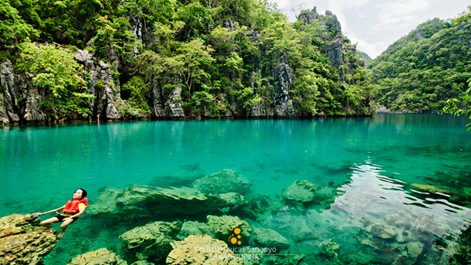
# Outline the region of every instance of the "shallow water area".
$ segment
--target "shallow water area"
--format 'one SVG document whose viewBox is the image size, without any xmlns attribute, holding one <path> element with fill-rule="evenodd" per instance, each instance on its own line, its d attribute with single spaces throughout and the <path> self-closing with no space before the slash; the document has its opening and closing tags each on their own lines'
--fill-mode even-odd
<svg viewBox="0 0 471 265">
<path fill-rule="evenodd" d="M 0 215 L 4 216 L 12 213 L 30 213 L 57 208 L 70 198 L 76 187 L 87 188 L 91 205 L 103 187 L 122 188 L 132 184 L 166 187 L 190 186 L 196 179 L 229 168 L 252 182 L 250 196 L 265 195 L 282 203 L 282 191 L 297 180 L 308 180 L 329 196 L 324 202 L 302 207 L 288 204 L 258 220 L 249 220 L 251 225 L 274 229 L 290 241 L 290 249 L 280 254 L 304 254 L 309 264 L 335 263 L 362 264 L 374 263 L 388 264 L 401 262 L 447 264 L 447 258 L 435 243 L 437 239 L 450 235 L 459 235 L 471 218 L 471 165 L 471 133 L 464 127 L 469 120 L 446 115 L 376 115 L 371 118 L 335 118 L 312 120 L 254 120 L 168 121 L 113 123 L 86 123 L 33 127 L 5 127 L 0 130 L 0 185 L 2 189 Z M 72 257 L 102 247 L 121 253 L 121 241 L 118 237 L 136 223 L 96 223 L 87 214 L 70 226 L 62 240 L 44 260 L 44 264 L 66 264 Z"/>
</svg>

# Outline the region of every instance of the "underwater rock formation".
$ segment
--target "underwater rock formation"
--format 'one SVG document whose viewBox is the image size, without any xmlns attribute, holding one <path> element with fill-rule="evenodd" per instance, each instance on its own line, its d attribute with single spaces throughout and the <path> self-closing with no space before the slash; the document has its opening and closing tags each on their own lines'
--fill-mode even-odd
<svg viewBox="0 0 471 265">
<path fill-rule="evenodd" d="M 207 215 L 207 223 L 212 231 L 215 233 L 215 237 L 222 240 L 226 240 L 232 235 L 235 228 L 238 228 L 240 232 L 241 240 L 249 240 L 252 230 L 248 222 L 243 220 L 236 216 L 221 216 Z"/>
<path fill-rule="evenodd" d="M 278 211 L 286 206 L 283 201 L 277 200 L 279 199 L 272 198 L 266 195 L 252 195 L 248 200 L 247 204 L 241 207 L 241 215 L 249 218 L 254 220 L 266 218 L 266 215 L 270 215 L 273 213 Z"/>
<path fill-rule="evenodd" d="M 420 189 L 420 190 L 432 193 L 440 193 L 445 194 L 450 193 L 444 189 L 441 188 L 433 185 L 417 183 L 411 183 L 413 184 L 409 184 L 413 187 Z"/>
<path fill-rule="evenodd" d="M 326 256 L 337 261 L 338 257 L 338 252 L 339 254 L 340 247 L 336 242 L 331 239 L 327 239 L 329 240 L 324 240 L 320 245 L 320 252 L 321 254 Z"/>
<path fill-rule="evenodd" d="M 58 241 L 54 230 L 39 226 L 39 218 L 33 218 L 29 215 L 13 214 L 11 215 L 0 218 L 0 264 L 27 264 L 31 265 L 40 264 L 41 260 L 45 256 L 54 248 Z"/>
<path fill-rule="evenodd" d="M 143 226 L 137 227 L 126 232 L 119 237 L 125 242 L 125 251 L 130 255 L 134 256 L 136 260 L 145 260 L 153 262 L 158 262 L 167 256 L 167 255 L 171 250 L 170 244 L 181 229 L 181 223 L 177 221 L 173 222 L 165 222 L 157 221 Z"/>
<path fill-rule="evenodd" d="M 211 235 L 214 233 L 211 229 L 211 228 L 207 223 L 203 223 L 195 221 L 188 221 L 184 222 L 179 233 L 176 238 L 180 240 L 183 240 L 190 235 Z"/>
<path fill-rule="evenodd" d="M 253 241 L 257 246 L 275 248 L 277 252 L 278 251 L 280 250 L 289 248 L 289 241 L 284 237 L 276 231 L 272 229 L 262 228 L 255 228 L 253 232 Z"/>
<path fill-rule="evenodd" d="M 329 208 L 334 201 L 337 193 L 337 188 L 333 182 L 327 185 L 319 187 L 312 183 L 307 180 L 295 180 L 293 184 L 286 188 L 282 192 L 282 196 L 285 203 L 289 206 L 293 206 L 297 210 L 302 212 L 314 206 L 321 209 L 325 209 Z"/>
<path fill-rule="evenodd" d="M 97 250 L 86 253 L 73 258 L 68 264 L 69 265 L 73 265 L 94 264 L 108 264 L 123 265 L 127 265 L 128 263 L 119 257 L 119 256 L 105 248 L 102 248 Z"/>
<path fill-rule="evenodd" d="M 316 196 L 316 194 L 315 196 L 316 186 L 312 183 L 306 180 L 298 180 L 293 183 L 293 184 L 282 191 L 282 194 L 283 198 L 289 201 L 299 202 L 303 203 L 306 202 L 310 202 L 314 200 Z"/>
<path fill-rule="evenodd" d="M 421 229 L 418 227 L 409 228 L 401 223 L 401 216 L 391 215 L 384 220 L 388 223 L 379 223 L 365 222 L 365 227 L 358 233 L 357 240 L 360 244 L 379 252 L 384 252 L 385 254 L 379 257 L 370 257 L 370 263 L 376 263 L 380 258 L 383 262 L 388 261 L 395 264 L 400 261 L 404 264 L 433 264 L 433 255 L 425 255 L 425 253 L 429 252 L 431 245 L 428 241 L 417 237 L 409 231 L 416 229 Z M 393 220 L 398 220 L 391 224 L 390 224 Z"/>
<path fill-rule="evenodd" d="M 97 203 L 91 205 L 89 212 L 93 213 L 95 218 L 100 215 L 104 218 L 113 218 L 118 214 L 121 220 L 124 218 L 146 218 L 155 219 L 156 216 L 188 216 L 205 213 L 218 212 L 228 212 L 247 203 L 245 197 L 237 193 L 230 193 L 210 195 L 206 195 L 202 193 L 197 189 L 185 187 L 177 188 L 158 188 L 147 186 L 128 186 L 124 190 L 110 189 L 104 189 L 97 199 Z"/>
<path fill-rule="evenodd" d="M 214 239 L 207 235 L 190 235 L 185 240 L 181 241 L 172 242 L 171 245 L 173 249 L 167 257 L 166 262 L 168 264 L 174 265 L 181 264 L 204 264 L 211 265 L 226 264 L 230 265 L 243 264 L 243 259 L 236 257 L 234 253 L 230 250 L 225 242 Z"/>
<path fill-rule="evenodd" d="M 243 220 L 236 216 L 221 216 L 207 215 L 207 223 L 203 223 L 194 221 L 188 221 L 184 222 L 180 231 L 176 238 L 180 239 L 184 239 L 190 235 L 208 235 L 214 238 L 222 240 L 228 242 L 228 240 L 234 233 L 234 229 L 238 228 L 239 233 L 241 242 L 247 243 L 248 239 L 250 238 L 252 229 L 247 221 Z"/>
<path fill-rule="evenodd" d="M 193 183 L 193 187 L 197 189 L 206 194 L 217 194 L 230 192 L 234 192 L 238 193 L 243 194 L 247 193 L 251 185 L 249 181 L 235 171 L 230 169 L 224 169 L 220 171 L 204 177 L 197 180 Z"/>
</svg>

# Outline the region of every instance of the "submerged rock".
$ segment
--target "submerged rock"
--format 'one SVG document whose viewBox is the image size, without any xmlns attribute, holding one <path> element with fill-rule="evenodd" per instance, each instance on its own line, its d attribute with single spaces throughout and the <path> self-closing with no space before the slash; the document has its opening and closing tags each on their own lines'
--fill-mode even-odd
<svg viewBox="0 0 471 265">
<path fill-rule="evenodd" d="M 252 219 L 262 219 L 266 215 L 272 215 L 273 213 L 278 211 L 284 207 L 287 207 L 282 201 L 272 198 L 266 195 L 257 195 L 251 197 L 247 202 L 241 209 L 241 214 L 248 217 Z"/>
<path fill-rule="evenodd" d="M 238 257 L 230 250 L 225 242 L 214 239 L 207 235 L 190 235 L 185 240 L 172 242 L 171 245 L 173 249 L 167 257 L 166 262 L 168 264 L 176 265 L 185 264 L 205 264 L 210 265 L 227 264 L 229 265 L 244 264 L 242 259 Z"/>
<path fill-rule="evenodd" d="M 303 203 L 306 202 L 310 202 L 314 200 L 316 196 L 316 194 L 315 196 L 316 186 L 312 183 L 306 180 L 298 180 L 293 183 L 293 184 L 282 191 L 282 194 L 283 198 L 289 201 L 299 202 Z"/>
<path fill-rule="evenodd" d="M 206 223 L 203 223 L 195 221 L 188 221 L 184 222 L 179 233 L 176 238 L 180 240 L 182 240 L 186 238 L 190 235 L 210 235 L 214 236 L 214 232 L 212 231 L 210 226 Z"/>
<path fill-rule="evenodd" d="M 116 202 L 117 198 L 121 196 L 123 194 L 123 190 L 122 189 L 114 188 L 102 188 L 98 196 L 95 201 L 96 202 L 92 204 L 88 207 L 87 212 L 96 215 L 102 214 L 106 215 L 118 211 L 118 208 Z"/>
<path fill-rule="evenodd" d="M 197 180 L 193 183 L 193 187 L 201 191 L 206 194 L 218 194 L 223 193 L 234 192 L 244 194 L 250 189 L 251 183 L 245 178 L 239 174 L 235 171 L 230 169 L 224 169 L 220 171 Z"/>
<path fill-rule="evenodd" d="M 446 194 L 450 192 L 439 187 L 432 185 L 417 183 L 411 183 L 413 184 L 409 184 L 413 187 L 415 187 L 421 190 L 432 193 L 439 193 Z"/>
<path fill-rule="evenodd" d="M 235 216 L 221 216 L 207 215 L 207 223 L 203 223 L 194 221 L 188 221 L 184 222 L 180 231 L 176 238 L 183 239 L 191 235 L 208 235 L 214 238 L 222 240 L 229 243 L 234 239 L 233 245 L 245 245 L 249 240 L 252 230 L 248 222 Z"/>
<path fill-rule="evenodd" d="M 321 254 L 326 256 L 332 259 L 337 258 L 340 250 L 340 246 L 334 241 L 331 239 L 327 239 L 329 240 L 324 240 L 319 246 L 321 250 Z"/>
<path fill-rule="evenodd" d="M 211 231 L 213 231 L 215 237 L 222 240 L 231 240 L 231 238 L 237 238 L 237 241 L 235 242 L 237 245 L 246 244 L 251 235 L 252 229 L 247 221 L 243 220 L 236 216 L 221 216 L 207 215 L 207 223 L 209 226 Z"/>
<path fill-rule="evenodd" d="M 73 265 L 94 264 L 106 264 L 123 265 L 127 265 L 128 263 L 119 257 L 119 256 L 105 248 L 102 248 L 97 250 L 86 253 L 78 256 L 72 259 L 68 264 L 69 265 Z"/>
<path fill-rule="evenodd" d="M 289 241 L 275 230 L 264 228 L 255 228 L 252 235 L 253 241 L 257 246 L 272 248 L 276 249 L 275 250 L 274 252 L 278 252 L 280 250 L 289 248 Z"/>
<path fill-rule="evenodd" d="M 238 193 L 232 192 L 227 192 L 229 193 L 224 193 L 210 196 L 210 198 L 214 199 L 218 204 L 221 207 L 217 209 L 222 213 L 228 213 L 242 206 L 245 206 L 248 202 L 248 200 L 242 195 Z"/>
<path fill-rule="evenodd" d="M 33 218 L 29 215 L 13 214 L 11 215 L 0 218 L 0 264 L 31 264 L 29 265 L 39 264 L 44 256 L 45 256 L 54 248 L 58 241 L 54 229 L 47 229 L 39 225 L 39 218 Z"/>
<path fill-rule="evenodd" d="M 153 262 L 157 262 L 166 256 L 171 250 L 170 244 L 181 229 L 181 223 L 176 221 L 174 222 L 164 222 L 158 221 L 143 226 L 137 227 L 126 232 L 119 237 L 125 242 L 125 251 L 138 260 L 145 260 Z"/>
<path fill-rule="evenodd" d="M 91 206 L 89 211 L 96 216 L 100 215 L 104 218 L 114 218 L 119 215 L 120 220 L 126 219 L 143 218 L 156 219 L 157 216 L 179 216 L 186 216 L 209 213 L 227 213 L 247 203 L 246 198 L 240 194 L 232 192 L 223 194 L 207 195 L 196 189 L 187 187 L 173 188 L 159 188 L 147 186 L 130 186 L 121 191 L 114 189 L 104 189 L 95 204 Z"/>
<path fill-rule="evenodd" d="M 309 263 L 304 261 L 306 258 L 306 256 L 301 254 L 292 254 L 288 255 L 280 255 L 282 256 L 276 255 L 272 255 L 264 256 L 263 259 L 263 263 L 261 264 L 266 264 L 287 265 L 300 265 L 311 264 Z"/>
</svg>

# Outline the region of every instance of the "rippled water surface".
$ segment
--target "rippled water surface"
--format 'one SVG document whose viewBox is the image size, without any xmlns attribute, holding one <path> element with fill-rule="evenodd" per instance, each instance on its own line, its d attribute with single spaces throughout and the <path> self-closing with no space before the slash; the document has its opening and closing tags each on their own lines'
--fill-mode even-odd
<svg viewBox="0 0 471 265">
<path fill-rule="evenodd" d="M 325 205 L 297 212 L 288 207 L 258 221 L 257 225 L 274 229 L 290 240 L 290 253 L 304 254 L 313 262 L 343 262 L 347 260 L 352 264 L 366 264 L 371 262 L 398 263 L 403 256 L 413 256 L 416 263 L 432 261 L 446 264 L 446 260 L 434 244 L 436 239 L 448 235 L 458 235 L 471 217 L 471 133 L 464 129 L 468 119 L 437 115 L 377 115 L 372 118 L 349 118 L 305 120 L 167 121 L 116 123 L 87 123 L 38 127 L 7 127 L 0 129 L 0 216 L 16 213 L 29 213 L 56 208 L 69 199 L 77 186 L 87 188 L 91 204 L 103 186 L 122 188 L 130 184 L 142 184 L 163 187 L 188 185 L 197 178 L 226 169 L 232 169 L 252 182 L 252 194 L 263 194 L 279 200 L 282 190 L 297 180 L 307 180 L 319 187 L 335 187 L 335 191 Z M 93 223 L 85 215 L 80 221 L 72 225 L 54 251 L 46 257 L 45 264 L 64 264 L 73 256 L 102 247 L 107 247 L 119 252 L 119 231 L 109 231 L 106 224 Z M 338 257 L 322 256 L 322 251 L 335 244 L 339 246 Z"/>
</svg>

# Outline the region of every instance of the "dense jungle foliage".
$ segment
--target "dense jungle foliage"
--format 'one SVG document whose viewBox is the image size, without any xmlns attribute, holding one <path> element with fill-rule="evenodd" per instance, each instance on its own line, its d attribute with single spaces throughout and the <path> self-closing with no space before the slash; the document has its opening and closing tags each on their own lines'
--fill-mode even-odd
<svg viewBox="0 0 471 265">
<path fill-rule="evenodd" d="M 271 4 L 263 0 L 29 0 L 0 0 L 0 63 L 8 59 L 14 65 L 16 74 L 30 80 L 41 97 L 40 109 L 53 120 L 66 119 L 69 112 L 84 118 L 99 114 L 90 104 L 96 96 L 90 93 L 90 73 L 84 73 L 83 66 L 74 61 L 74 50 L 87 50 L 93 53 L 94 61 L 103 61 L 111 66 L 111 73 L 121 101 L 119 109 L 122 117 L 151 116 L 156 86 L 163 90 L 162 94 L 169 94 L 180 87 L 182 91 L 180 97 L 186 117 L 250 117 L 254 106 L 259 105 L 268 110 L 291 101 L 294 112 L 286 116 L 307 117 L 319 115 L 372 115 L 372 94 L 363 60 L 357 55 L 356 47 L 341 33 L 340 25 L 334 14 L 318 15 L 315 9 L 302 11 L 297 21 L 292 23 Z M 25 97 L 19 96 L 17 109 L 24 105 Z"/>
<path fill-rule="evenodd" d="M 445 21 L 438 19 L 432 19 L 420 25 L 406 36 L 398 40 L 370 64 L 369 68 L 372 72 L 372 82 L 375 86 L 377 104 L 384 106 L 390 111 L 421 113 L 437 113 L 445 111 L 457 114 L 470 114 L 471 94 L 468 83 L 471 76 L 471 6 L 468 11 L 462 14 L 457 18 L 451 21 Z"/>
</svg>

